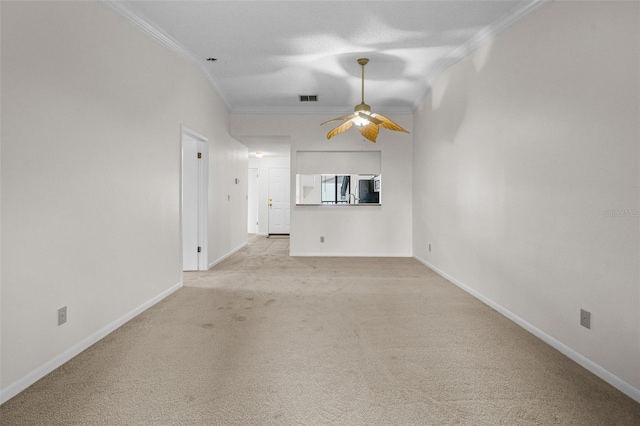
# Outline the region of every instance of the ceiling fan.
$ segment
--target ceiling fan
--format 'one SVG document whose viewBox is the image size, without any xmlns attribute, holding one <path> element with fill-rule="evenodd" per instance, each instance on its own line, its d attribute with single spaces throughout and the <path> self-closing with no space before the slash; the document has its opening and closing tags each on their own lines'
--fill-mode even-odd
<svg viewBox="0 0 640 426">
<path fill-rule="evenodd" d="M 377 113 L 371 113 L 371 107 L 364 102 L 364 67 L 370 60 L 366 58 L 361 58 L 356 61 L 361 65 L 362 71 L 362 102 L 354 107 L 354 113 L 329 120 L 320 124 L 322 125 L 330 122 L 342 120 L 349 120 L 344 123 L 331 130 L 327 135 L 327 140 L 351 128 L 354 124 L 358 126 L 361 134 L 375 144 L 380 126 L 390 130 L 399 131 L 409 133 L 409 132 L 391 120 Z"/>
</svg>

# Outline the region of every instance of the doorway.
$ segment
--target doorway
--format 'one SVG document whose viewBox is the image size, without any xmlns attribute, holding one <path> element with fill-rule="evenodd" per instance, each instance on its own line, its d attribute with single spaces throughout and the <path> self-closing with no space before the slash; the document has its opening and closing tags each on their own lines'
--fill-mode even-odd
<svg viewBox="0 0 640 426">
<path fill-rule="evenodd" d="M 208 139 L 185 126 L 181 126 L 181 149 L 182 163 L 181 186 L 181 214 L 183 271 L 190 271 L 207 270 L 207 228 L 208 206 L 207 196 L 208 192 Z"/>
<path fill-rule="evenodd" d="M 268 234 L 290 234 L 290 170 L 282 168 L 269 168 L 269 180 L 268 184 L 269 190 L 269 227 Z"/>
</svg>

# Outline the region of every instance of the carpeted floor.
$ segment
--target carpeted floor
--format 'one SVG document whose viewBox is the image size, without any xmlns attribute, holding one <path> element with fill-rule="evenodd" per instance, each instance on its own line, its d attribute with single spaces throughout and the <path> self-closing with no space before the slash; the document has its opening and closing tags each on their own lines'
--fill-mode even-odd
<svg viewBox="0 0 640 426">
<path fill-rule="evenodd" d="M 288 258 L 289 240 L 252 237 L 250 245 L 207 272 L 185 273 L 185 287 L 133 320 L 0 407 L 1 425 L 506 425 L 640 425 L 640 404 L 636 403 L 505 318 L 412 259 L 384 258 Z"/>
</svg>

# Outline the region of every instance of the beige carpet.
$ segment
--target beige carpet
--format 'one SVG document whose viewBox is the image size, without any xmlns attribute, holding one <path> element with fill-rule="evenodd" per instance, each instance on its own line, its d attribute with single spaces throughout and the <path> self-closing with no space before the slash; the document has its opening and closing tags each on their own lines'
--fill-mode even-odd
<svg viewBox="0 0 640 426">
<path fill-rule="evenodd" d="M 186 274 L 184 287 L 0 407 L 1 425 L 538 425 L 640 425 L 640 406 L 522 329 L 412 259 L 348 258 L 288 258 L 288 239 L 253 238 L 251 244 L 210 271 Z"/>
</svg>

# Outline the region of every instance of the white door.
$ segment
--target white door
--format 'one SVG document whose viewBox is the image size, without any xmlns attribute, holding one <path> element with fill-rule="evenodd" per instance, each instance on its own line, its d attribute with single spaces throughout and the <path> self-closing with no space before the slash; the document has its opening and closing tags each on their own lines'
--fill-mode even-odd
<svg viewBox="0 0 640 426">
<path fill-rule="evenodd" d="M 207 270 L 207 249 L 206 245 L 207 225 L 207 211 L 208 155 L 206 139 L 183 126 L 182 131 L 182 234 L 183 260 L 183 271 Z"/>
<path fill-rule="evenodd" d="M 258 169 L 254 168 L 250 168 L 248 172 L 248 233 L 253 234 L 258 234 Z"/>
<path fill-rule="evenodd" d="M 269 169 L 269 234 L 290 234 L 290 169 Z"/>
</svg>

